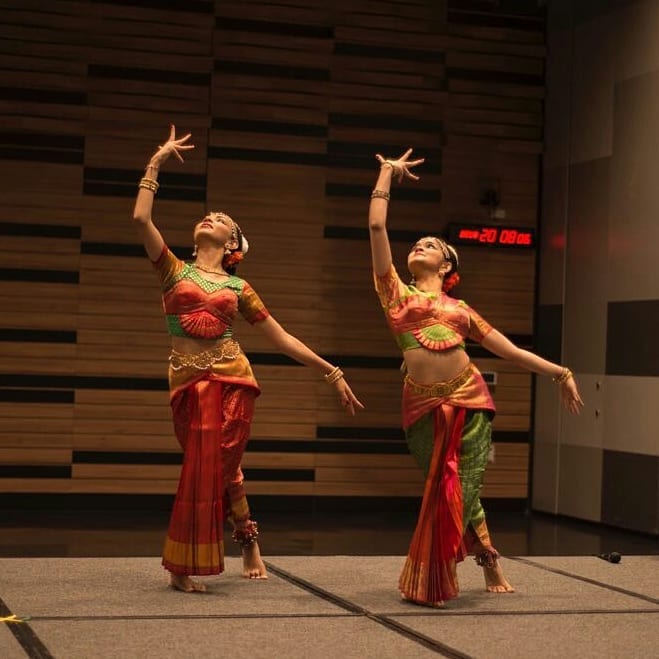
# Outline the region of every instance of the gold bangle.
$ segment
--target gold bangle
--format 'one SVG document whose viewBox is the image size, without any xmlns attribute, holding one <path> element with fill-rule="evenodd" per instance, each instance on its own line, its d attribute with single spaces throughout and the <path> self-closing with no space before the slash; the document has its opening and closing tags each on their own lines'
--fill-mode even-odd
<svg viewBox="0 0 659 659">
<path fill-rule="evenodd" d="M 155 180 L 147 177 L 143 177 L 139 182 L 138 187 L 150 190 L 155 194 L 159 188 L 159 183 Z"/>
<path fill-rule="evenodd" d="M 371 199 L 377 198 L 381 198 L 387 201 L 391 200 L 390 199 L 390 193 L 386 191 L 377 189 L 374 189 L 371 194 Z"/>
<path fill-rule="evenodd" d="M 573 377 L 573 374 L 569 368 L 564 367 L 559 375 L 552 378 L 553 382 L 557 384 L 562 384 L 572 377 Z"/>
<path fill-rule="evenodd" d="M 337 365 L 333 370 L 323 376 L 325 380 L 327 384 L 332 384 L 341 378 L 345 375 Z"/>
<path fill-rule="evenodd" d="M 334 377 L 327 379 L 327 384 L 333 384 L 339 380 L 344 377 L 344 373 L 340 370 L 339 370 Z"/>
<path fill-rule="evenodd" d="M 385 160 L 381 165 L 381 167 L 385 165 L 387 165 L 391 167 L 393 176 L 399 176 L 399 170 L 402 170 L 402 168 L 396 166 L 393 162 L 389 160 Z"/>
</svg>

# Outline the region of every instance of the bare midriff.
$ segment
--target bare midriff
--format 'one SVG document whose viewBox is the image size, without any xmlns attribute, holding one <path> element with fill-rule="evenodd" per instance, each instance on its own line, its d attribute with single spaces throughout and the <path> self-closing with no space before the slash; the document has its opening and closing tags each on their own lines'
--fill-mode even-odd
<svg viewBox="0 0 659 659">
<path fill-rule="evenodd" d="M 431 384 L 448 381 L 454 378 L 462 372 L 471 361 L 463 348 L 457 347 L 441 351 L 432 351 L 422 347 L 407 350 L 403 353 L 408 375 L 416 382 L 423 384 Z"/>
</svg>

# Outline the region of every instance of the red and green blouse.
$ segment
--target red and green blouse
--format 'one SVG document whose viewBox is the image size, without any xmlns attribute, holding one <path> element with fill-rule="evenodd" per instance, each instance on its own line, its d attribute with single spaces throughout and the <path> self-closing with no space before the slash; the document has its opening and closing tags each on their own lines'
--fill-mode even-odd
<svg viewBox="0 0 659 659">
<path fill-rule="evenodd" d="M 192 264 L 180 260 L 165 246 L 159 258 L 154 262 L 154 266 L 160 277 L 163 305 L 169 333 L 173 336 L 200 339 L 222 339 L 231 337 L 233 332 L 232 326 L 238 312 L 251 324 L 264 320 L 269 316 L 268 310 L 248 282 L 234 275 L 221 282 L 215 282 L 204 278 Z"/>
<path fill-rule="evenodd" d="M 466 339 L 480 343 L 493 328 L 485 320 L 462 300 L 453 298 L 442 292 L 438 294 L 424 292 L 403 282 L 392 265 L 388 273 L 382 276 L 374 275 L 375 287 L 389 326 L 401 351 L 405 351 L 421 347 L 434 351 L 442 351 L 457 347 L 464 349 Z"/>
</svg>

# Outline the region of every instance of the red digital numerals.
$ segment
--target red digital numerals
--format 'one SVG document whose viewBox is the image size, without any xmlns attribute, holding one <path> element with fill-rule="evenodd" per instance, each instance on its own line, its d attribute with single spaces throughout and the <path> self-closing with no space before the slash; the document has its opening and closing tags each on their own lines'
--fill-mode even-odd
<svg viewBox="0 0 659 659">
<path fill-rule="evenodd" d="M 458 241 L 465 243 L 476 243 L 507 246 L 518 246 L 531 247 L 533 244 L 533 232 L 516 229 L 486 226 L 487 227 L 467 228 L 460 228 L 457 235 Z"/>
</svg>

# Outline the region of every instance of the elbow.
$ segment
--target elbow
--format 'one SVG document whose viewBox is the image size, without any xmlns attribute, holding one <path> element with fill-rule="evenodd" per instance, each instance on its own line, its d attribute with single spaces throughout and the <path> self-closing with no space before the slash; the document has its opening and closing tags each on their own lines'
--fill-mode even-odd
<svg viewBox="0 0 659 659">
<path fill-rule="evenodd" d="M 386 226 L 384 221 L 380 219 L 376 218 L 369 218 L 369 232 L 376 233 L 384 231 Z"/>
</svg>

